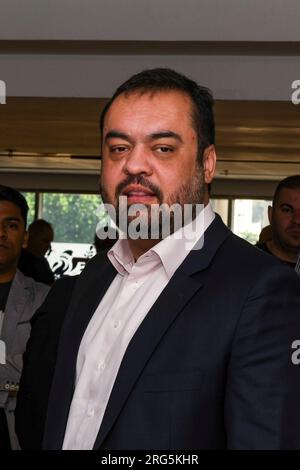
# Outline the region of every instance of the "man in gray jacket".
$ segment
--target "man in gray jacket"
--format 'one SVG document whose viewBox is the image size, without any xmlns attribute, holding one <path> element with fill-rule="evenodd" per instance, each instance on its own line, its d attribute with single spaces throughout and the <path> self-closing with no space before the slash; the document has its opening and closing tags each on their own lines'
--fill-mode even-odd
<svg viewBox="0 0 300 470">
<path fill-rule="evenodd" d="M 11 188 L 0 185 L 0 449 L 18 449 L 18 443 L 14 431 L 14 409 L 19 380 L 22 368 L 22 357 L 30 332 L 30 320 L 36 310 L 42 303 L 49 289 L 46 285 L 36 282 L 31 278 L 24 276 L 17 268 L 18 261 L 22 248 L 26 247 L 27 239 L 26 227 L 28 208 L 25 198 L 17 191 Z"/>
</svg>

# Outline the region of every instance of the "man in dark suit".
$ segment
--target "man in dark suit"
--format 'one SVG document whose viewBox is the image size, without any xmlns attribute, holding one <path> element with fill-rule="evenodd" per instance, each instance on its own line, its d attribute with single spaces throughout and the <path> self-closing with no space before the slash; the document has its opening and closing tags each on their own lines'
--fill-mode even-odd
<svg viewBox="0 0 300 470">
<path fill-rule="evenodd" d="M 101 180 L 103 201 L 116 209 L 116 222 L 124 231 L 108 254 L 94 256 L 80 277 L 59 280 L 35 317 L 27 349 L 16 414 L 18 437 L 23 448 L 70 449 L 274 449 L 300 448 L 299 417 L 300 375 L 291 358 L 295 340 L 300 339 L 300 310 L 299 279 L 293 271 L 232 234 L 213 211 L 208 199 L 207 185 L 212 181 L 215 168 L 213 101 L 210 92 L 182 75 L 167 69 L 156 69 L 137 74 L 119 88 L 104 109 L 101 121 L 103 162 Z M 166 236 L 164 219 L 157 219 L 155 209 L 163 204 L 170 223 L 170 236 Z"/>
<path fill-rule="evenodd" d="M 268 213 L 271 231 L 271 235 L 269 239 L 263 242 L 256 244 L 259 248 L 276 257 L 296 270 L 296 264 L 300 254 L 300 175 L 292 175 L 280 181 L 276 188 L 273 199 L 272 206 L 268 206 Z"/>
</svg>

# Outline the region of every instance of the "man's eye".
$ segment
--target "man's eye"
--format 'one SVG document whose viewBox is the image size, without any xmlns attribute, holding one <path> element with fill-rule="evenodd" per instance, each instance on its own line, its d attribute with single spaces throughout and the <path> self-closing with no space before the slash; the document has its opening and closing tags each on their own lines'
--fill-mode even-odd
<svg viewBox="0 0 300 470">
<path fill-rule="evenodd" d="M 287 213 L 292 213 L 293 211 L 294 210 L 290 207 L 284 206 L 282 208 L 282 212 Z"/>
<path fill-rule="evenodd" d="M 15 230 L 19 229 L 18 228 L 18 224 L 14 222 L 11 222 L 7 224 L 7 228 Z"/>
<path fill-rule="evenodd" d="M 160 153 L 169 153 L 173 151 L 173 149 L 169 147 L 163 146 L 159 146 L 158 148 L 157 146 L 155 150 L 159 152 Z"/>
<path fill-rule="evenodd" d="M 126 151 L 127 150 L 125 146 L 116 146 L 111 148 L 111 152 L 116 153 L 121 153 Z"/>
</svg>

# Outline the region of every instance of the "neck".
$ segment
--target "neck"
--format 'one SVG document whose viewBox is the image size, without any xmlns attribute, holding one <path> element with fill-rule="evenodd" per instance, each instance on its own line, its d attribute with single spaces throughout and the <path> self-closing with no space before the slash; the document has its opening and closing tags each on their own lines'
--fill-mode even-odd
<svg viewBox="0 0 300 470">
<path fill-rule="evenodd" d="M 138 239 L 136 240 L 128 239 L 128 242 L 133 256 L 135 261 L 137 261 L 140 256 L 141 256 L 154 246 L 162 240 L 157 239 L 153 240 L 154 239 Z"/>
<path fill-rule="evenodd" d="M 292 263 L 296 263 L 298 255 L 298 251 L 294 250 L 288 251 L 279 245 L 278 245 L 273 239 L 266 242 L 266 245 L 273 255 L 284 261 L 290 262 Z"/>
<path fill-rule="evenodd" d="M 5 283 L 12 281 L 15 275 L 17 270 L 17 266 L 12 267 L 9 269 L 6 268 L 6 270 L 4 267 L 0 266 L 0 284 Z"/>
<path fill-rule="evenodd" d="M 28 246 L 26 249 L 29 253 L 37 257 L 42 256 L 37 252 L 32 248 L 33 247 Z"/>
</svg>

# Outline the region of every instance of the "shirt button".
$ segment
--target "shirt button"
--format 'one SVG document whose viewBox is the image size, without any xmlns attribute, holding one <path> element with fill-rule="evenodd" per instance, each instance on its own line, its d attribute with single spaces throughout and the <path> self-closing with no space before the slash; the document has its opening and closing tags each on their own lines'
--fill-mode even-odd
<svg viewBox="0 0 300 470">
<path fill-rule="evenodd" d="M 89 406 L 87 411 L 87 415 L 90 417 L 93 417 L 95 412 L 94 408 L 91 406 Z"/>
<path fill-rule="evenodd" d="M 103 371 L 105 368 L 105 363 L 104 362 L 100 362 L 97 367 L 97 369 Z"/>
<path fill-rule="evenodd" d="M 113 324 L 114 329 L 116 329 L 120 326 L 121 322 L 118 320 L 116 320 Z"/>
</svg>

